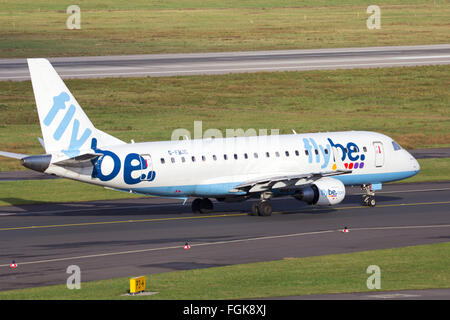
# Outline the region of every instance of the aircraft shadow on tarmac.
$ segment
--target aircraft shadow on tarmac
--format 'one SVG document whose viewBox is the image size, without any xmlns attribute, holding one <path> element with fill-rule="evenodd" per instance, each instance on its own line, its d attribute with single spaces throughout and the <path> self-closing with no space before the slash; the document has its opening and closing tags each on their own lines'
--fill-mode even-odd
<svg viewBox="0 0 450 320">
<path fill-rule="evenodd" d="M 109 249 L 113 247 L 128 247 L 146 245 L 157 245 L 166 244 L 167 246 L 174 245 L 178 245 L 180 246 L 186 242 L 205 243 L 231 240 L 239 238 L 237 235 L 222 235 L 218 236 L 206 236 L 189 238 L 189 239 L 179 237 L 165 238 L 158 238 L 138 239 L 130 240 L 110 241 L 112 240 L 104 241 L 84 241 L 63 243 L 65 242 L 33 246 L 36 248 L 56 250 L 57 249 L 71 249 L 97 247 L 104 246 Z"/>
<path fill-rule="evenodd" d="M 190 203 L 188 201 L 184 206 L 181 201 L 162 202 L 154 203 L 155 198 L 149 198 L 133 199 L 109 200 L 72 203 L 55 203 L 39 201 L 32 204 L 27 204 L 13 205 L 16 203 L 23 203 L 31 200 L 19 198 L 1 198 L 0 200 L 12 204 L 12 206 L 19 209 L 17 216 L 24 214 L 34 216 L 117 216 L 125 217 L 134 216 L 171 215 L 192 214 Z M 306 214 L 324 214 L 336 211 L 339 206 L 351 206 L 353 207 L 362 206 L 362 195 L 346 195 L 346 197 L 343 202 L 336 207 L 326 207 L 312 206 L 289 197 L 287 198 L 277 198 L 273 200 L 273 211 L 285 214 L 293 214 L 297 213 Z M 227 203 L 215 202 L 215 207 L 212 214 L 229 213 L 247 213 L 251 211 L 252 200 L 247 202 Z M 403 198 L 396 196 L 376 195 L 377 205 L 388 204 L 401 200 Z"/>
</svg>

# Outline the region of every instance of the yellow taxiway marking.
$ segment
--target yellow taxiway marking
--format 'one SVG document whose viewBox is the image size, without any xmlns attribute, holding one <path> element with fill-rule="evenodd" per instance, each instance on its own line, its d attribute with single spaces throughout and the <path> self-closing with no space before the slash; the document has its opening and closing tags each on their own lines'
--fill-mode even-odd
<svg viewBox="0 0 450 320">
<path fill-rule="evenodd" d="M 67 224 L 51 225 L 31 226 L 13 227 L 5 228 L 0 228 L 0 231 L 22 230 L 29 229 L 53 228 L 64 227 L 88 226 L 113 224 L 130 223 L 155 222 L 170 221 L 184 220 L 201 219 L 213 218 L 230 217 L 234 217 L 247 215 L 247 213 L 218 213 L 213 215 L 180 217 L 163 218 L 141 219 L 114 221 L 92 222 L 79 223 Z M 450 201 L 442 201 L 438 202 L 432 202 L 410 203 L 393 204 L 381 205 L 377 205 L 378 208 L 389 207 L 414 206 L 427 205 L 450 204 Z M 362 206 L 349 206 L 347 207 L 337 207 L 332 209 L 339 210 L 358 209 L 365 208 Z M 307 211 L 311 212 L 311 207 L 306 210 L 300 210 L 294 212 L 303 212 Z M 280 214 L 284 212 L 273 212 L 273 214 Z"/>
</svg>

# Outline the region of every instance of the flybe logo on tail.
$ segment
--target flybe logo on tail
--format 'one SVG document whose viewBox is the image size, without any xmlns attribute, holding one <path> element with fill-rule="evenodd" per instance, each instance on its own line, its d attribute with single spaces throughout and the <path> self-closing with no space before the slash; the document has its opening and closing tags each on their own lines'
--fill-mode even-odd
<svg viewBox="0 0 450 320">
<path fill-rule="evenodd" d="M 56 129 L 53 134 L 53 139 L 58 142 L 66 132 L 72 120 L 73 122 L 69 145 L 66 150 L 60 150 L 71 158 L 80 154 L 80 149 L 91 135 L 92 131 L 87 127 L 79 138 L 80 121 L 75 118 L 76 108 L 72 103 L 67 110 L 66 109 L 66 103 L 70 100 L 69 94 L 65 92 L 62 92 L 53 98 L 53 105 L 45 117 L 43 122 L 46 127 L 49 127 L 53 122 L 57 114 L 61 111 L 66 110 L 66 112 L 63 118 Z"/>
<path fill-rule="evenodd" d="M 304 147 L 308 152 L 308 159 L 309 163 L 320 163 L 322 169 L 326 168 L 329 165 L 333 147 L 342 149 L 342 155 L 341 159 L 347 169 L 362 169 L 364 166 L 365 155 L 360 153 L 359 147 L 353 142 L 348 142 L 346 147 L 339 143 L 335 143 L 329 138 L 327 139 L 328 143 L 324 146 L 318 143 L 312 138 L 303 138 Z M 333 170 L 337 167 L 333 164 Z"/>
</svg>

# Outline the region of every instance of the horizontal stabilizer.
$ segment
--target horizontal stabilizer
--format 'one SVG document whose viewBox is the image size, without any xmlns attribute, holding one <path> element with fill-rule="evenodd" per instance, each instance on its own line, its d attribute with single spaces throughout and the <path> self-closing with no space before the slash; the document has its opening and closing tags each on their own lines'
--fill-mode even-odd
<svg viewBox="0 0 450 320">
<path fill-rule="evenodd" d="M 59 166 L 60 166 L 83 167 L 92 164 L 91 161 L 103 155 L 104 154 L 94 153 L 87 153 L 67 159 L 60 161 L 52 163 Z"/>
<path fill-rule="evenodd" d="M 0 156 L 6 157 L 10 158 L 19 159 L 19 160 L 24 158 L 28 156 L 28 155 L 16 153 L 6 152 L 4 151 L 0 151 Z"/>
</svg>

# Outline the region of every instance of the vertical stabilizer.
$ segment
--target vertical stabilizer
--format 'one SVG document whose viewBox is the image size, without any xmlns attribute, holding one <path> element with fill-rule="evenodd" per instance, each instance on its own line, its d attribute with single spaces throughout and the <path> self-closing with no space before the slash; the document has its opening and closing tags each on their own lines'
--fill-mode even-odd
<svg viewBox="0 0 450 320">
<path fill-rule="evenodd" d="M 98 146 L 102 147 L 123 144 L 124 142 L 95 128 L 74 97 L 68 89 L 48 60 L 44 59 L 28 59 L 28 64 L 42 132 L 46 153 L 61 153 L 69 157 L 73 157 L 90 150 L 91 142 L 93 138 L 97 139 Z"/>
</svg>

